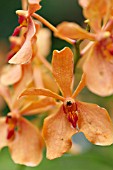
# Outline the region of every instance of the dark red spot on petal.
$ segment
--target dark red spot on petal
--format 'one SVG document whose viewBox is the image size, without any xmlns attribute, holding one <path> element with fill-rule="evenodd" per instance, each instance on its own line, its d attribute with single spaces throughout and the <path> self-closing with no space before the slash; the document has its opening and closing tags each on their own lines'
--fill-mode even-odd
<svg viewBox="0 0 113 170">
<path fill-rule="evenodd" d="M 112 56 L 113 54 L 113 49 L 109 50 L 109 52 Z"/>
<path fill-rule="evenodd" d="M 76 128 L 76 124 L 77 124 L 78 117 L 76 113 L 69 113 L 67 116 L 68 120 L 72 125 L 75 129 Z"/>
<path fill-rule="evenodd" d="M 8 141 L 10 139 L 14 136 L 14 128 L 12 129 L 9 130 L 8 128 L 7 136 Z"/>
<path fill-rule="evenodd" d="M 7 137 L 8 141 L 10 138 L 11 140 L 13 136 L 14 137 L 16 129 L 15 131 L 15 129 L 17 125 L 17 119 L 12 117 L 11 115 L 7 115 L 6 118 L 6 124 L 8 125 L 7 130 Z"/>
<path fill-rule="evenodd" d="M 17 26 L 14 30 L 13 34 L 11 35 L 14 36 L 18 36 L 21 30 L 22 26 Z"/>
<path fill-rule="evenodd" d="M 7 115 L 6 117 L 6 121 L 7 125 L 12 118 L 12 116 L 11 115 Z"/>
<path fill-rule="evenodd" d="M 22 24 L 23 22 L 26 18 L 23 16 L 18 16 L 18 20 L 19 24 Z"/>
</svg>

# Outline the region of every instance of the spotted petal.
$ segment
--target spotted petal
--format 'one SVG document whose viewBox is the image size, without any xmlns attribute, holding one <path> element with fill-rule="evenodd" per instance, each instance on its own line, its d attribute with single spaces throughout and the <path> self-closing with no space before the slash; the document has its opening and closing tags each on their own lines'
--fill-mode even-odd
<svg viewBox="0 0 113 170">
<path fill-rule="evenodd" d="M 49 159 L 53 159 L 59 157 L 64 153 L 68 151 L 71 147 L 72 143 L 70 139 L 75 132 L 76 134 L 76 131 L 71 125 L 67 119 L 65 114 L 63 110 L 63 106 L 62 105 L 58 112 L 46 118 L 44 122 L 43 132 L 43 136 L 46 143 L 47 149 L 47 158 Z"/>
<path fill-rule="evenodd" d="M 10 141 L 8 145 L 10 150 L 11 156 L 14 162 L 19 164 L 23 164 L 27 166 L 35 166 L 39 164 L 42 158 L 42 139 L 39 132 L 35 126 L 34 126 L 29 122 L 25 119 L 24 118 L 20 118 L 18 121 L 18 129 L 15 134 L 14 140 Z"/>
<path fill-rule="evenodd" d="M 113 125 L 109 116 L 108 112 L 103 108 L 102 108 L 95 104 L 91 104 L 80 102 L 76 102 L 77 106 L 78 116 L 78 125 L 80 132 L 83 132 L 88 140 L 93 143 L 97 145 L 109 145 L 113 143 Z"/>
<path fill-rule="evenodd" d="M 53 73 L 54 78 L 55 76 L 56 82 L 57 82 L 64 97 L 68 97 L 71 96 L 72 92 L 71 89 L 73 74 L 73 54 L 70 48 L 67 47 L 62 50 L 60 51 L 55 50 L 53 53 L 52 63 Z"/>
</svg>

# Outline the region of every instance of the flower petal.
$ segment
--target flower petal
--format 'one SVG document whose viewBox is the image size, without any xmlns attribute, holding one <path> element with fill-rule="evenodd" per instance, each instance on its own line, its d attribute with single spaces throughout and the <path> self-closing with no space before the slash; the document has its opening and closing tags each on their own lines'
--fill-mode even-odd
<svg viewBox="0 0 113 170">
<path fill-rule="evenodd" d="M 79 4 L 84 8 L 87 7 L 90 1 L 88 0 L 79 0 Z"/>
<path fill-rule="evenodd" d="M 31 15 L 36 11 L 40 9 L 41 8 L 40 4 L 39 4 L 41 0 L 28 0 L 29 5 L 28 10 L 28 14 Z"/>
<path fill-rule="evenodd" d="M 113 63 L 112 63 L 108 60 L 107 60 L 106 56 L 104 56 L 97 45 L 93 45 L 95 46 L 92 46 L 90 51 L 88 53 L 87 59 L 83 67 L 84 72 L 86 75 L 86 84 L 87 86 L 92 92 L 101 96 L 105 96 L 110 95 L 113 93 Z"/>
<path fill-rule="evenodd" d="M 45 119 L 44 123 L 43 132 L 43 136 L 46 143 L 47 149 L 47 158 L 49 159 L 53 159 L 59 157 L 64 153 L 68 151 L 71 147 L 72 143 L 70 139 L 72 136 L 72 135 L 76 133 L 76 131 L 71 125 L 67 119 L 65 114 L 63 110 L 63 106 L 61 106 L 60 110 L 56 113 L 52 115 Z"/>
<path fill-rule="evenodd" d="M 42 139 L 38 130 L 38 129 L 25 119 L 24 118 L 20 118 L 18 121 L 18 129 L 15 133 L 15 135 L 14 140 L 10 141 L 8 144 L 11 154 L 12 158 L 14 162 L 19 164 L 23 164 L 27 166 L 35 166 L 39 164 L 42 158 Z"/>
<path fill-rule="evenodd" d="M 77 87 L 72 96 L 72 98 L 76 98 L 77 96 L 82 90 L 85 86 L 86 84 L 86 79 L 85 81 L 86 77 L 85 74 L 82 74 L 81 80 L 80 81 Z"/>
<path fill-rule="evenodd" d="M 7 125 L 5 121 L 6 121 L 6 118 L 4 117 L 2 118 L 0 118 L 0 149 L 1 149 L 6 146 L 7 146 Z"/>
<path fill-rule="evenodd" d="M 31 17 L 29 17 L 28 24 L 28 30 L 26 34 L 26 38 L 24 43 L 21 48 L 9 61 L 9 63 L 16 64 L 24 64 L 28 62 L 29 62 L 29 61 L 32 57 L 32 48 L 31 41 L 36 32 L 35 25 Z"/>
<path fill-rule="evenodd" d="M 38 33 L 37 35 L 37 39 L 38 53 L 44 57 L 48 57 L 46 56 L 50 53 L 51 43 L 51 31 L 49 29 L 45 28 L 41 28 Z"/>
<path fill-rule="evenodd" d="M 91 33 L 89 33 L 78 25 L 78 24 L 71 22 L 64 22 L 60 24 L 57 26 L 58 33 L 57 31 L 55 35 L 56 35 L 56 36 L 60 34 L 69 38 L 74 39 L 85 39 L 94 40 L 94 35 Z"/>
<path fill-rule="evenodd" d="M 19 81 L 22 75 L 22 73 L 21 66 L 19 65 L 8 65 L 4 67 L 2 72 L 1 75 L 1 82 L 2 84 L 8 86 L 6 85 L 11 85 Z"/>
<path fill-rule="evenodd" d="M 73 66 L 74 68 L 73 61 L 73 54 L 70 48 L 67 47 L 62 50 L 60 51 L 55 50 L 53 53 L 52 63 L 53 73 L 54 78 L 55 76 L 56 82 L 57 82 L 64 97 L 68 97 L 71 96 L 72 92 L 71 89 L 73 74 Z"/>
<path fill-rule="evenodd" d="M 113 143 L 113 125 L 109 116 L 108 112 L 103 108 L 102 108 L 95 104 L 91 104 L 80 102 L 76 102 L 77 106 L 78 116 L 78 126 L 80 130 L 80 132 L 83 132 L 88 140 L 93 143 L 97 145 L 109 145 Z"/>
<path fill-rule="evenodd" d="M 33 76 L 36 89 L 37 88 L 44 88 L 44 84 L 43 83 L 41 70 L 39 65 L 34 64 L 33 67 Z"/>
<path fill-rule="evenodd" d="M 58 95 L 55 93 L 47 89 L 38 89 L 30 88 L 32 89 L 25 90 L 20 96 L 20 97 L 25 96 L 39 96 L 40 95 L 50 97 L 61 100 L 62 101 L 64 101 L 64 98 L 62 96 Z"/>
<path fill-rule="evenodd" d="M 52 107 L 50 106 L 54 106 L 56 104 L 55 100 L 51 99 L 53 98 L 45 97 L 47 98 L 39 99 L 37 100 L 39 101 L 33 101 L 32 99 L 31 103 L 29 100 L 28 104 L 25 105 L 25 108 L 24 106 L 20 112 L 22 114 L 26 115 L 30 115 L 40 113 L 48 110 Z M 26 102 L 27 104 L 27 101 Z"/>
<path fill-rule="evenodd" d="M 83 12 L 85 17 L 90 20 L 90 24 L 93 30 L 96 32 L 100 31 L 101 27 L 101 26 L 102 19 L 104 24 L 107 22 L 110 15 L 110 12 L 112 4 L 111 1 L 103 0 L 100 1 L 96 0 L 85 0 L 85 2 L 82 1 L 84 0 L 79 0 L 79 1 L 83 8 Z M 85 3 L 86 1 L 86 5 Z"/>
<path fill-rule="evenodd" d="M 13 108 L 16 103 L 17 103 L 18 106 L 20 104 L 16 102 L 18 102 L 17 99 L 22 92 L 23 91 L 27 88 L 32 81 L 33 80 L 32 71 L 31 64 L 26 64 L 21 66 L 22 68 L 22 77 L 19 82 L 18 81 L 15 85 L 14 83 L 14 92 L 12 97 L 13 99 L 13 103 L 12 101 L 13 104 Z"/>
</svg>

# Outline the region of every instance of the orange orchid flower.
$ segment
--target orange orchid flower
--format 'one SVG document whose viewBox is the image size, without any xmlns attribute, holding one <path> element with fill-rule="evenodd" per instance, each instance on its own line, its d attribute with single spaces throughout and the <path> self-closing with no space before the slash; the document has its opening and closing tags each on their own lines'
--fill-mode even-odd
<svg viewBox="0 0 113 170">
<path fill-rule="evenodd" d="M 83 7 L 83 13 L 85 17 L 89 20 L 89 24 L 91 28 L 92 32 L 88 32 L 75 23 L 68 22 L 64 22 L 60 24 L 57 26 L 58 32 L 56 32 L 57 35 L 61 34 L 63 36 L 68 37 L 72 39 L 83 39 L 81 40 L 87 39 L 91 41 L 86 48 L 87 50 L 83 49 L 84 53 L 83 54 L 81 50 L 81 53 L 85 59 L 83 66 L 83 70 L 86 76 L 86 84 L 89 89 L 96 94 L 100 95 L 101 96 L 105 96 L 113 94 L 113 42 L 113 34 L 112 30 L 113 22 L 113 18 L 111 15 L 112 8 L 113 4 L 112 0 L 106 1 L 108 0 L 99 0 L 101 1 L 96 0 L 90 1 L 92 0 L 79 0 L 80 5 Z"/>
<path fill-rule="evenodd" d="M 33 82 L 35 87 L 42 88 L 44 87 L 54 91 L 57 93 L 58 93 L 58 88 L 54 80 L 51 75 L 51 66 L 47 60 L 45 58 L 48 54 L 50 52 L 51 42 L 50 35 L 51 35 L 49 30 L 45 28 L 40 28 L 39 33 L 37 31 L 36 37 L 37 35 L 37 40 L 35 45 L 36 47 L 36 49 L 34 49 L 34 54 L 33 58 L 29 64 L 15 65 L 8 65 L 4 66 L 1 72 L 1 75 L 0 80 L 3 85 L 14 85 L 15 90 L 18 89 L 18 93 L 20 93 L 26 88 L 27 88 L 30 83 Z M 22 41 L 21 37 L 17 37 L 11 36 L 10 38 L 11 46 L 11 50 L 8 54 L 8 59 L 11 55 L 11 58 L 19 49 L 22 42 Z M 17 94 L 14 96 L 17 97 Z M 43 51 L 41 50 L 44 49 Z"/>
<path fill-rule="evenodd" d="M 16 54 L 10 57 L 9 58 L 9 63 L 14 64 L 25 64 L 29 62 L 32 57 L 33 51 L 33 46 L 32 48 L 34 41 L 33 42 L 35 35 L 37 31 L 37 25 L 33 20 L 31 16 L 33 15 L 31 14 L 35 12 L 35 11 L 40 9 L 41 8 L 40 3 L 39 5 L 40 0 L 29 0 L 28 3 L 28 11 L 21 10 L 17 10 L 16 13 L 18 14 L 19 18 L 19 22 L 20 26 L 17 26 L 14 31 L 13 36 L 15 36 L 19 34 L 22 29 L 22 28 L 26 28 L 26 30 L 24 34 L 25 38 L 25 39 L 21 47 L 17 52 Z"/>
<path fill-rule="evenodd" d="M 14 162 L 19 164 L 23 164 L 27 166 L 35 166 L 39 164 L 42 158 L 43 141 L 40 133 L 38 129 L 26 119 L 22 116 L 27 115 L 33 115 L 42 112 L 46 111 L 51 107 L 49 106 L 54 106 L 56 103 L 53 99 L 49 98 L 43 98 L 39 100 L 35 98 L 25 98 L 21 100 L 17 100 L 15 96 L 15 88 L 13 89 L 14 91 L 14 97 L 12 94 L 12 90 L 11 90 L 6 86 L 4 86 L 0 84 L 0 94 L 5 100 L 9 107 L 10 111 L 7 115 L 6 117 L 1 117 L 0 120 L 0 134 L 1 132 L 0 141 L 0 149 L 1 149 L 6 146 L 8 146 L 11 154 L 11 156 Z M 19 86 L 22 86 L 22 82 L 21 85 Z"/>
<path fill-rule="evenodd" d="M 36 32 L 35 24 L 34 23 L 31 17 L 29 17 L 23 15 L 27 13 L 24 11 L 17 11 L 18 15 L 20 15 L 20 17 L 23 17 L 20 22 L 21 26 L 20 24 L 19 29 L 20 27 L 19 33 L 21 30 L 21 28 L 25 27 L 26 29 L 25 39 L 21 47 L 15 55 L 13 55 L 9 61 L 9 63 L 14 64 L 24 64 L 29 62 L 32 57 L 32 45 L 33 37 L 35 36 Z M 13 36 L 16 36 L 18 32 L 18 27 L 14 30 Z"/>
<path fill-rule="evenodd" d="M 47 88 L 51 89 L 56 92 L 58 92 L 58 88 L 55 83 L 47 69 L 48 69 L 51 71 L 51 66 L 48 61 L 44 58 L 49 54 L 50 50 L 51 44 L 51 32 L 46 28 L 40 28 L 40 24 L 39 23 L 35 23 L 35 26 L 37 26 L 37 30 L 35 34 L 35 38 L 33 37 L 34 38 L 32 47 L 32 58 L 31 62 L 32 68 L 32 75 L 33 76 L 29 75 L 30 79 L 32 77 L 36 87 L 41 87 L 45 86 Z M 16 83 L 21 80 L 23 76 L 24 77 L 23 69 L 24 69 L 28 66 L 21 63 L 23 66 L 16 65 L 6 66 L 2 73 L 1 80 L 2 84 L 6 85 L 10 85 Z M 27 54 L 26 51 L 28 52 L 29 49 L 27 50 L 24 50 L 22 45 L 24 44 L 25 38 L 23 34 L 25 32 L 24 28 L 21 33 L 19 37 L 13 36 L 10 37 L 11 49 L 11 50 L 8 54 L 8 60 L 12 59 L 14 57 L 15 59 L 15 55 L 18 55 L 18 51 L 19 53 L 19 55 L 23 58 L 22 56 L 24 53 Z M 22 18 L 22 15 L 27 15 L 25 11 L 19 11 L 19 14 Z M 21 19 L 22 20 L 22 24 L 19 26 L 23 26 L 22 29 L 25 25 L 26 23 L 27 22 Z M 19 50 L 20 51 L 22 51 L 22 49 L 25 51 L 21 53 L 23 54 L 22 55 L 21 56 Z M 17 61 L 19 59 L 20 61 L 20 57 L 16 57 Z M 43 64 L 48 68 L 46 69 L 43 65 L 41 64 Z M 26 56 L 24 59 L 26 60 Z M 17 32 L 16 30 L 14 33 Z M 29 57 L 28 54 L 27 57 Z M 9 79 L 9 81 L 6 80 Z M 20 90 L 19 90 L 20 92 L 22 91 Z M 30 63 L 29 66 L 30 68 Z M 25 82 L 27 81 L 26 79 Z"/>
<path fill-rule="evenodd" d="M 78 132 L 83 132 L 88 140 L 94 144 L 101 145 L 109 145 L 113 143 L 113 126 L 111 120 L 107 111 L 103 108 L 102 108 L 95 104 L 91 104 L 83 102 L 77 101 L 76 97 L 83 88 L 84 88 L 85 84 L 85 77 L 83 74 L 82 79 L 74 93 L 72 93 L 72 89 L 73 71 L 74 66 L 73 55 L 72 51 L 67 47 L 60 51 L 56 51 L 56 49 L 53 53 L 52 64 L 52 69 L 53 75 L 58 85 L 63 96 L 61 96 L 47 89 L 36 89 L 32 88 L 24 91 L 21 95 L 22 96 L 39 96 L 39 95 L 51 97 L 61 101 L 61 105 L 59 111 L 56 113 L 51 115 L 45 119 L 43 129 L 43 135 L 47 148 L 47 156 L 49 159 L 53 159 L 59 157 L 70 149 L 72 143 L 71 142 L 70 138 L 75 134 Z"/>
</svg>

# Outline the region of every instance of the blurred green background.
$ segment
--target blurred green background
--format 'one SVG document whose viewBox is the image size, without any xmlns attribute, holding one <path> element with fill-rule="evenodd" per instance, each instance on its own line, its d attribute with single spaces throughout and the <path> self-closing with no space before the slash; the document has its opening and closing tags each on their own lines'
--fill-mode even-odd
<svg viewBox="0 0 113 170">
<path fill-rule="evenodd" d="M 44 154 L 44 158 L 40 165 L 34 168 L 27 167 L 19 165 L 14 164 L 11 159 L 7 148 L 5 148 L 1 151 L 0 152 L 0 170 L 55 170 L 113 170 L 113 146 L 103 147 L 96 146 L 92 145 L 87 141 L 83 135 L 77 135 L 79 136 L 74 136 L 73 141 L 77 143 L 81 146 L 83 152 L 76 155 L 66 154 L 60 158 L 50 161 L 45 158 L 45 151 Z M 63 21 L 71 21 L 76 22 L 80 24 L 84 23 L 83 22 L 82 10 L 78 4 L 77 0 L 42 0 L 41 4 L 43 8 L 37 13 L 39 14 L 56 26 L 58 24 Z M 18 24 L 18 18 L 15 12 L 17 9 L 21 9 L 21 1 L 19 0 L 1 0 L 0 3 L 0 50 L 6 50 L 5 46 L 2 46 L 1 42 L 8 42 L 8 38 L 12 33 L 14 29 Z M 79 97 L 83 101 L 96 103 L 103 107 L 105 107 L 110 113 L 112 117 L 113 100 L 113 96 L 102 98 L 95 95 L 88 91 L 87 87 L 83 91 Z M 56 38 L 53 38 L 53 41 L 52 50 L 56 49 L 60 49 L 64 47 L 65 46 L 69 46 L 69 44 L 64 41 L 60 40 Z M 76 73 L 77 81 L 79 81 L 79 70 L 77 70 Z M 0 63 L 2 59 L 2 58 L 1 54 L 0 57 Z M 86 98 L 87 94 L 89 97 Z M 105 127 L 106 129 L 106 124 Z"/>
</svg>

